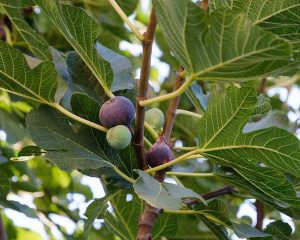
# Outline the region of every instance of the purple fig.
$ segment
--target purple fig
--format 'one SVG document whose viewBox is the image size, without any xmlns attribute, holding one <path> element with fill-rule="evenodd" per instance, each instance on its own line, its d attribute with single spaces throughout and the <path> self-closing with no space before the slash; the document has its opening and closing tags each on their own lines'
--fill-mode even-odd
<svg viewBox="0 0 300 240">
<path fill-rule="evenodd" d="M 148 153 L 146 155 L 147 162 L 150 167 L 155 167 L 161 165 L 170 161 L 173 160 L 173 155 L 171 150 L 168 144 L 167 144 L 163 141 L 158 140 L 150 149 Z"/>
<path fill-rule="evenodd" d="M 130 124 L 135 114 L 135 108 L 133 104 L 128 98 L 121 96 L 116 96 L 103 104 L 100 110 L 99 116 L 101 122 L 104 127 L 110 128 L 115 126 L 120 125 L 130 126 Z"/>
</svg>

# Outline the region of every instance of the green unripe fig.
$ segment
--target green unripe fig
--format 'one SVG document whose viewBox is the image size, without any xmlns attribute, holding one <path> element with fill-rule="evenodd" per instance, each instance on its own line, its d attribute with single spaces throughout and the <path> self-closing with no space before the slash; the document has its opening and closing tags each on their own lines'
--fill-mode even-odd
<svg viewBox="0 0 300 240">
<path fill-rule="evenodd" d="M 131 131 L 126 126 L 122 125 L 117 125 L 117 126 L 110 128 L 107 133 L 106 136 L 107 141 L 110 146 L 118 150 L 126 148 L 130 143 L 132 138 Z"/>
<path fill-rule="evenodd" d="M 146 110 L 145 118 L 146 122 L 152 126 L 155 130 L 160 130 L 164 125 L 164 123 L 165 121 L 163 112 L 159 109 L 157 108 L 153 108 L 147 111 Z"/>
</svg>

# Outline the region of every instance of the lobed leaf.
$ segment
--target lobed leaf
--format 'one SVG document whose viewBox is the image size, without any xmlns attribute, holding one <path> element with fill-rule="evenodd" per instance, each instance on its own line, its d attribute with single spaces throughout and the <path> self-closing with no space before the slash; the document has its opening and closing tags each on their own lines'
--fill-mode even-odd
<svg viewBox="0 0 300 240">
<path fill-rule="evenodd" d="M 51 53 L 47 44 L 45 40 L 38 34 L 33 30 L 25 20 L 23 14 L 23 8 L 26 6 L 22 0 L 13 0 L 15 1 L 7 0 L 1 0 L 0 2 L 0 6 L 1 6 L 5 13 L 9 18 L 26 43 L 28 43 L 30 49 L 36 56 L 37 57 L 44 60 L 49 60 L 52 58 Z"/>
<path fill-rule="evenodd" d="M 154 0 L 153 2 L 159 24 L 170 47 L 176 59 L 188 72 L 194 80 L 243 81 L 253 79 L 261 78 L 265 76 L 281 74 L 287 71 L 286 67 L 291 63 L 291 45 L 286 41 L 269 32 L 263 30 L 256 26 L 252 26 L 248 20 L 246 15 L 241 13 L 236 13 L 228 9 L 218 9 L 209 14 L 202 10 L 195 4 L 188 0 Z M 293 69 L 298 66 L 292 66 Z"/>
<path fill-rule="evenodd" d="M 31 66 L 32 62 L 28 63 L 23 54 L 18 50 L 0 41 L 0 89 L 28 98 L 44 103 L 53 103 L 59 101 L 65 91 L 65 88 L 63 84 L 58 78 L 54 65 L 51 61 L 36 62 Z"/>
<path fill-rule="evenodd" d="M 90 17 L 81 9 L 59 3 L 57 1 L 39 0 L 32 0 L 38 5 L 39 5 L 53 23 L 59 30 L 80 56 L 93 73 L 99 82 L 106 93 L 108 93 L 112 83 L 113 79 L 113 75 L 112 70 L 109 63 L 99 56 L 95 48 L 95 43 L 100 33 L 100 29 L 94 20 Z"/>
<path fill-rule="evenodd" d="M 209 3 L 211 9 L 216 9 L 224 7 L 230 8 L 234 11 L 239 13 L 242 12 L 246 14 L 252 22 L 252 23 L 272 32 L 283 38 L 285 38 L 293 42 L 300 42 L 300 19 L 299 15 L 300 7 L 300 0 L 266 0 L 262 2 L 261 0 L 249 0 L 245 1 L 235 0 L 211 0 Z"/>
</svg>

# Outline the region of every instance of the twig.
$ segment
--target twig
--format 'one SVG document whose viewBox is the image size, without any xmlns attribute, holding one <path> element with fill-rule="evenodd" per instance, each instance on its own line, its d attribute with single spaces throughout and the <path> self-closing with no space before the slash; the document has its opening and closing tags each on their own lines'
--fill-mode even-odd
<svg viewBox="0 0 300 240">
<path fill-rule="evenodd" d="M 145 33 L 144 32 L 143 47 L 143 54 L 139 84 L 136 108 L 135 128 L 133 138 L 133 145 L 135 149 L 136 157 L 139 164 L 139 168 L 144 170 L 148 168 L 145 156 L 144 147 L 144 130 L 145 112 L 145 108 L 139 104 L 140 101 L 146 99 L 148 88 L 151 60 L 152 49 L 153 41 L 157 23 L 155 14 L 153 9 L 151 9 L 149 24 Z"/>
<path fill-rule="evenodd" d="M 137 240 L 152 240 L 151 232 L 154 225 L 162 210 L 151 206 L 146 203 L 143 213 L 140 218 L 138 228 L 138 235 Z M 166 120 L 163 131 L 161 137 L 165 142 L 171 146 L 174 145 L 170 143 L 170 137 L 173 127 L 176 116 L 176 112 L 179 102 L 180 96 L 172 99 L 169 105 L 166 116 Z M 175 82 L 173 91 L 175 91 L 182 86 L 184 79 L 185 78 L 180 75 L 184 68 L 180 67 Z M 161 182 L 164 180 L 166 172 L 164 171 L 157 171 L 154 178 Z"/>
<path fill-rule="evenodd" d="M 216 175 L 213 173 L 194 173 L 178 172 L 167 172 L 166 174 L 169 176 L 185 177 L 203 177 L 201 178 L 206 177 L 213 177 Z"/>
<path fill-rule="evenodd" d="M 256 200 L 255 205 L 257 213 L 257 222 L 255 227 L 257 230 L 262 231 L 263 226 L 264 212 L 264 207 L 263 203 L 258 200 Z"/>
<path fill-rule="evenodd" d="M 208 0 L 202 0 L 200 4 L 200 7 L 204 10 L 208 10 L 209 6 Z"/>
<path fill-rule="evenodd" d="M 267 84 L 267 79 L 265 78 L 264 77 L 261 81 L 259 89 L 259 92 L 263 94 L 265 93 Z"/>
<path fill-rule="evenodd" d="M 193 117 L 201 119 L 203 116 L 203 115 L 195 113 L 190 111 L 179 109 L 177 109 L 176 114 L 179 115 L 184 115 Z"/>
<path fill-rule="evenodd" d="M 0 215 L 0 240 L 6 240 L 6 234 L 4 228 L 4 224 L 3 223 L 1 213 Z"/>
<path fill-rule="evenodd" d="M 218 190 L 206 193 L 202 195 L 203 199 L 208 200 L 221 196 L 229 194 L 233 194 L 233 193 L 237 192 L 235 188 L 232 186 L 227 186 L 223 188 Z M 184 202 L 185 204 L 190 205 L 195 205 L 199 203 L 199 200 L 191 199 L 186 199 Z"/>
<path fill-rule="evenodd" d="M 144 41 L 144 37 L 139 31 L 136 27 L 129 19 L 120 7 L 115 0 L 108 0 L 117 13 L 121 18 L 128 26 L 138 39 L 143 42 Z"/>
<path fill-rule="evenodd" d="M 166 119 L 164 127 L 162 134 L 165 140 L 169 141 L 169 140 L 173 127 L 176 116 L 177 109 L 180 97 L 179 95 L 171 100 L 166 114 Z M 180 67 L 176 78 L 173 91 L 175 91 L 177 90 L 183 85 L 184 81 L 184 77 L 181 76 L 181 74 L 184 70 L 183 67 Z"/>
</svg>

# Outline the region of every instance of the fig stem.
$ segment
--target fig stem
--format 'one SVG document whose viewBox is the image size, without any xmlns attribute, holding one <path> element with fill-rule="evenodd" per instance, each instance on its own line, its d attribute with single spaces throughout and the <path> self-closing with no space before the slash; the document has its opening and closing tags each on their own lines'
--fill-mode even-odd
<svg viewBox="0 0 300 240">
<path fill-rule="evenodd" d="M 195 113 L 190 111 L 179 109 L 177 109 L 176 114 L 179 115 L 184 115 L 193 117 L 201 119 L 203 116 L 203 115 Z"/>
<path fill-rule="evenodd" d="M 175 150 L 186 151 L 190 151 L 194 150 L 198 148 L 197 146 L 193 147 L 182 147 L 176 146 L 172 148 Z"/>
<path fill-rule="evenodd" d="M 104 127 L 98 124 L 97 124 L 85 119 L 78 116 L 69 111 L 57 103 L 53 103 L 55 104 L 48 104 L 65 115 L 70 118 L 76 121 L 84 124 L 93 128 L 94 128 L 103 132 L 107 132 L 107 128 Z"/>
<path fill-rule="evenodd" d="M 145 120 L 144 125 L 144 126 L 146 129 L 150 134 L 153 138 L 155 141 L 158 137 L 158 135 L 155 131 L 151 126 L 152 125 L 148 124 Z"/>
<path fill-rule="evenodd" d="M 145 143 L 150 147 L 153 145 L 144 135 L 144 143 Z"/>
<path fill-rule="evenodd" d="M 135 180 L 131 178 L 118 169 L 116 166 L 114 166 L 112 167 L 115 172 L 124 179 L 129 182 L 133 184 L 135 183 Z"/>
<path fill-rule="evenodd" d="M 171 161 L 164 164 L 160 165 L 156 167 L 145 170 L 145 172 L 150 173 L 159 171 L 171 166 L 172 166 L 180 162 L 187 160 L 187 158 L 191 156 L 199 153 L 199 149 L 198 149 L 191 151 L 184 154 L 178 157 Z"/>
<path fill-rule="evenodd" d="M 128 26 L 137 38 L 142 42 L 144 39 L 144 37 L 133 23 L 132 23 L 124 12 L 115 0 L 108 0 L 109 2 L 116 12 L 121 18 Z"/>
<path fill-rule="evenodd" d="M 215 176 L 214 173 L 194 173 L 178 172 L 167 172 L 166 174 L 169 176 L 187 177 L 213 177 Z"/>
<path fill-rule="evenodd" d="M 190 85 L 193 81 L 195 77 L 194 75 L 191 75 L 184 83 L 181 87 L 174 91 L 170 93 L 166 94 L 160 96 L 145 100 L 139 102 L 139 105 L 144 107 L 152 104 L 168 100 L 176 97 L 180 95 L 185 92 L 185 91 Z"/>
</svg>

